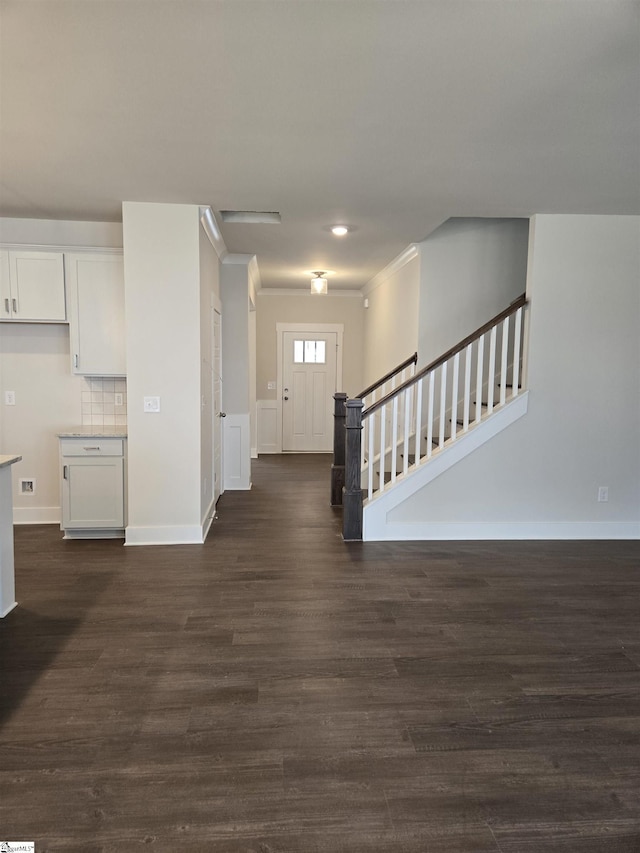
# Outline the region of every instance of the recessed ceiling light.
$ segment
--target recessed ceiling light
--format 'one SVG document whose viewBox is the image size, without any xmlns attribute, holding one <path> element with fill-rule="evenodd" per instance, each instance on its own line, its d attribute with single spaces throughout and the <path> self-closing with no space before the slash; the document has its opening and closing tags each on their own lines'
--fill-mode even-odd
<svg viewBox="0 0 640 853">
<path fill-rule="evenodd" d="M 279 212 L 273 211 L 249 211 L 227 210 L 221 210 L 220 214 L 223 222 L 228 223 L 259 224 L 281 224 L 281 216 Z"/>
<path fill-rule="evenodd" d="M 336 225 L 331 227 L 331 232 L 336 236 L 345 236 L 349 231 L 349 227 L 342 225 Z"/>
</svg>

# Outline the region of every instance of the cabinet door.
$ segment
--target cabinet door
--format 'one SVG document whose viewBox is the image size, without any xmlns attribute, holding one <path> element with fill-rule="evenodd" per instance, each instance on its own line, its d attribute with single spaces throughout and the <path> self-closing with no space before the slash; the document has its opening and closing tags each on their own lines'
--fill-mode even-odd
<svg viewBox="0 0 640 853">
<path fill-rule="evenodd" d="M 26 321 L 66 321 L 66 316 L 63 253 L 11 251 L 9 255 L 12 319 Z"/>
<path fill-rule="evenodd" d="M 69 294 L 71 352 L 73 373 L 100 376 L 124 376 L 126 372 L 125 345 L 124 287 L 123 259 L 121 255 L 78 254 L 65 256 Z"/>
<path fill-rule="evenodd" d="M 62 457 L 63 473 L 62 486 L 62 526 L 66 529 L 111 528 L 124 528 L 124 498 L 123 457 Z"/>
<path fill-rule="evenodd" d="M 10 319 L 12 315 L 10 280 L 9 253 L 8 251 L 2 250 L 0 254 L 0 319 L 5 320 Z"/>
</svg>

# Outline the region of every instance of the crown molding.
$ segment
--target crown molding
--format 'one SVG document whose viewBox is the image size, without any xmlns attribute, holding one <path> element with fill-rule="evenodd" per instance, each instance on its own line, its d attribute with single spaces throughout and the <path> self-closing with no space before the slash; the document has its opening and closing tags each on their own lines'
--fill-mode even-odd
<svg viewBox="0 0 640 853">
<path fill-rule="evenodd" d="M 206 205 L 199 206 L 201 224 L 220 261 L 224 262 L 224 258 L 228 256 L 228 251 L 225 244 L 214 212 L 210 206 Z"/>
<path fill-rule="evenodd" d="M 387 265 L 363 286 L 362 291 L 363 297 L 368 295 L 419 255 L 418 245 L 412 243 Z"/>
</svg>

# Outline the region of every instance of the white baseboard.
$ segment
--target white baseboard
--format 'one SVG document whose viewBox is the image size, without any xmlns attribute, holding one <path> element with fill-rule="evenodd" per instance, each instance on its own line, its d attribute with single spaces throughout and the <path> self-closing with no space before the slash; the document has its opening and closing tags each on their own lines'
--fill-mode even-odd
<svg viewBox="0 0 640 853">
<path fill-rule="evenodd" d="M 374 535 L 369 535 L 367 541 L 452 541 L 475 540 L 634 540 L 640 538 L 640 522 L 449 522 L 431 523 L 387 522 L 387 524 Z"/>
<path fill-rule="evenodd" d="M 215 504 L 212 498 L 208 508 L 203 518 L 201 523 L 202 527 L 202 541 L 203 543 L 206 539 L 210 529 L 215 515 Z"/>
<path fill-rule="evenodd" d="M 13 512 L 13 520 L 15 525 L 44 524 L 60 524 L 61 518 L 61 509 L 58 505 L 57 507 L 35 507 L 31 508 L 25 507 L 14 507 Z"/>
<path fill-rule="evenodd" d="M 0 614 L 0 618 L 3 618 L 7 616 L 17 605 L 17 601 L 14 601 L 11 605 L 3 610 Z"/>
<path fill-rule="evenodd" d="M 182 526 L 159 526 L 137 527 L 128 526 L 125 532 L 126 536 L 125 545 L 132 546 L 192 544 L 203 544 L 203 529 L 201 525 L 186 525 Z"/>
</svg>

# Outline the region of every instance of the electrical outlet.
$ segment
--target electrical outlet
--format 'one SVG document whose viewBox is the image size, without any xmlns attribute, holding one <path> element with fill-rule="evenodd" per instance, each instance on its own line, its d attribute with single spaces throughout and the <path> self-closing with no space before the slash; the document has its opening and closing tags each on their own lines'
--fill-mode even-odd
<svg viewBox="0 0 640 853">
<path fill-rule="evenodd" d="M 36 480 L 33 478 L 19 478 L 19 488 L 20 494 L 25 495 L 30 495 L 35 494 L 36 490 Z"/>
<path fill-rule="evenodd" d="M 114 395 L 114 405 L 120 407 L 124 405 L 123 395 L 124 394 L 120 392 L 116 392 Z"/>
<path fill-rule="evenodd" d="M 15 391 L 5 391 L 4 399 L 5 405 L 11 406 L 15 406 L 16 402 Z"/>
<path fill-rule="evenodd" d="M 144 412 L 149 413 L 160 413 L 160 396 L 146 396 L 143 398 L 144 404 Z"/>
<path fill-rule="evenodd" d="M 609 495 L 609 491 L 608 487 L 600 486 L 598 490 L 598 496 L 597 498 L 598 502 L 608 502 Z"/>
</svg>

